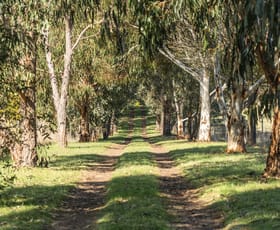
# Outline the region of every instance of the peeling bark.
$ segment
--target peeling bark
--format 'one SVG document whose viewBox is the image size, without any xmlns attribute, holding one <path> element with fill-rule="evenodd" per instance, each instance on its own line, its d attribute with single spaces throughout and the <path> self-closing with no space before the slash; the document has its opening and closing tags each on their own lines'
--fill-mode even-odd
<svg viewBox="0 0 280 230">
<path fill-rule="evenodd" d="M 235 152 L 246 152 L 245 143 L 245 124 L 244 119 L 242 115 L 243 107 L 243 102 L 241 89 L 236 86 L 232 86 L 233 90 L 232 95 L 231 93 L 231 98 L 230 115 L 228 115 L 227 122 L 227 128 L 228 140 L 227 151 L 228 153 Z"/>
<path fill-rule="evenodd" d="M 11 154 L 14 164 L 21 167 L 24 166 L 31 167 L 36 165 L 38 159 L 36 150 L 37 144 L 36 120 L 35 96 L 35 88 L 29 88 L 20 93 L 20 113 L 22 117 L 19 124 L 20 134 L 20 140 L 15 144 L 11 150 Z"/>
</svg>

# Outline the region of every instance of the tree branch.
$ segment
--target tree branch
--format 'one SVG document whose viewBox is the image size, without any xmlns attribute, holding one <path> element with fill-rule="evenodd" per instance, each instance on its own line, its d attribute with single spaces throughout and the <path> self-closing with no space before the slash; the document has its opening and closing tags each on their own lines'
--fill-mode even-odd
<svg viewBox="0 0 280 230">
<path fill-rule="evenodd" d="M 246 92 L 245 94 L 245 98 L 249 98 L 257 89 L 260 85 L 261 84 L 266 80 L 265 75 L 263 75 L 263 77 L 262 75 L 260 79 L 259 79 L 251 86 L 249 88 Z"/>
<path fill-rule="evenodd" d="M 179 60 L 175 58 L 175 57 L 165 45 L 163 48 L 164 49 L 158 48 L 159 52 L 167 58 L 172 62 L 182 69 L 186 72 L 190 74 L 196 80 L 199 82 L 201 81 L 201 79 L 200 75 L 191 68 L 187 66 Z"/>
<path fill-rule="evenodd" d="M 81 32 L 78 37 L 76 41 L 72 47 L 72 51 L 76 48 L 82 38 L 82 37 L 87 30 L 93 26 L 91 25 L 89 25 L 85 27 Z"/>
<path fill-rule="evenodd" d="M 82 41 L 82 37 L 87 30 L 92 27 L 92 23 L 91 25 L 86 26 L 81 32 L 76 40 L 76 41 L 72 47 L 72 51 L 76 48 L 80 41 L 81 39 Z M 100 20 L 95 23 L 94 24 L 94 25 L 101 24 L 104 20 L 102 19 Z M 92 36 L 87 36 L 90 37 Z"/>
</svg>

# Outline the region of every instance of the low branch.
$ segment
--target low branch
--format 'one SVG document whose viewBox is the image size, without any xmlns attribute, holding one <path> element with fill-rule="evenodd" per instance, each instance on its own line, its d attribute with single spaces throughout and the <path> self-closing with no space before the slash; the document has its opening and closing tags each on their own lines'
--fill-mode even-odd
<svg viewBox="0 0 280 230">
<path fill-rule="evenodd" d="M 192 118 L 196 116 L 197 114 L 197 112 L 194 112 L 191 116 L 180 120 L 183 122 L 187 121 L 189 118 Z"/>
</svg>

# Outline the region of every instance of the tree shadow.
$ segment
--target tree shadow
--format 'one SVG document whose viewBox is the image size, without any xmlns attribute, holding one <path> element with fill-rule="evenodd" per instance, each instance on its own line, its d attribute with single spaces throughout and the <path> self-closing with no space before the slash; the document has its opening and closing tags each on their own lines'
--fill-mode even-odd
<svg viewBox="0 0 280 230">
<path fill-rule="evenodd" d="M 97 229 L 107 229 L 105 230 L 115 229 L 167 229 L 167 222 L 169 218 L 162 204 L 162 198 L 159 196 L 157 178 L 153 175 L 145 174 L 147 175 L 140 175 L 117 177 L 113 178 L 109 185 L 107 193 L 109 198 L 105 207 L 101 212 L 101 214 L 97 224 Z"/>
<path fill-rule="evenodd" d="M 237 229 L 254 229 L 258 230 L 269 229 L 280 229 L 280 192 L 280 188 L 274 188 L 268 189 L 264 188 L 264 189 L 255 190 L 243 192 L 229 196 L 225 200 L 214 203 L 213 207 L 223 208 L 227 214 L 226 224 L 228 224 L 227 230 L 228 229 L 232 230 Z"/>
<path fill-rule="evenodd" d="M 230 154 L 230 155 L 223 153 L 224 146 L 218 144 L 213 146 L 189 148 L 176 150 L 170 152 L 172 158 L 177 160 L 177 164 L 184 162 L 194 162 L 187 167 L 184 167 L 184 173 L 194 188 L 198 188 L 207 185 L 211 185 L 217 183 L 226 182 L 230 182 L 234 184 L 245 184 L 251 181 L 258 181 L 262 171 L 258 167 L 258 165 L 265 165 L 265 158 L 263 154 L 256 153 L 238 154 Z M 244 157 L 244 159 L 240 160 L 240 156 Z"/>
<path fill-rule="evenodd" d="M 142 166 L 146 165 L 149 166 L 153 166 L 154 164 L 152 160 L 152 156 L 150 152 L 146 152 L 142 151 L 144 152 L 127 152 L 121 155 L 123 156 L 119 159 L 118 165 L 116 167 L 116 168 L 120 168 L 132 166 Z"/>
<path fill-rule="evenodd" d="M 7 229 L 20 229 L 24 230 L 35 229 L 46 229 L 52 218 L 50 212 L 56 208 L 60 203 L 64 196 L 69 190 L 73 189 L 73 186 L 58 185 L 56 186 L 28 186 L 17 188 L 7 188 L 1 191 L 0 192 L 0 207 L 9 210 L 13 210 L 6 215 L 0 214 L 0 228 Z M 21 206 L 26 206 L 22 209 Z"/>
<path fill-rule="evenodd" d="M 154 144 L 156 144 L 160 142 L 167 141 L 172 141 L 177 140 L 177 136 L 173 135 L 169 136 L 165 136 L 159 135 L 157 136 L 149 137 L 148 140 L 149 138 L 149 143 Z M 187 143 L 187 140 L 186 141 Z"/>
<path fill-rule="evenodd" d="M 70 155 L 64 155 L 56 156 L 56 159 L 50 162 L 49 167 L 56 168 L 58 169 L 56 170 L 69 170 L 73 171 L 74 170 L 80 170 L 92 167 L 97 163 L 107 160 L 108 156 L 104 156 L 96 154 L 78 154 L 72 155 L 74 154 Z"/>
</svg>

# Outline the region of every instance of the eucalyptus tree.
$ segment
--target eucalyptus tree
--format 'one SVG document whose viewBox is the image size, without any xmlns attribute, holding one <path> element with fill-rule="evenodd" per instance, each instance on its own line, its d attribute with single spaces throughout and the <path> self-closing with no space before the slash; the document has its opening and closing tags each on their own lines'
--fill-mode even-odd
<svg viewBox="0 0 280 230">
<path fill-rule="evenodd" d="M 63 146 L 67 145 L 66 125 L 67 119 L 66 109 L 69 83 L 70 81 L 72 57 L 73 53 L 77 47 L 85 32 L 93 26 L 94 26 L 93 19 L 98 7 L 99 1 L 87 0 L 83 0 L 72 2 L 64 0 L 58 0 L 54 1 L 50 1 L 47 6 L 48 16 L 45 22 L 45 26 L 43 30 L 45 45 L 44 43 L 46 60 L 52 89 L 53 99 L 56 114 L 57 124 L 58 142 Z M 65 38 L 64 42 L 65 50 L 63 55 L 64 57 L 63 66 L 61 69 L 61 73 L 55 69 L 55 65 L 53 57 L 54 49 L 61 45 L 56 37 L 53 37 L 53 31 L 59 29 L 60 23 L 64 24 L 64 34 Z M 88 23 L 79 34 L 73 43 L 73 30 L 77 19 L 81 20 L 83 19 L 88 22 Z M 57 76 L 61 74 L 61 78 Z"/>
<path fill-rule="evenodd" d="M 280 2 L 276 0 L 265 1 L 263 0 L 258 1 L 254 4 L 248 0 L 246 1 L 227 1 L 221 2 L 211 1 L 204 4 L 204 9 L 218 9 L 219 14 L 222 15 L 224 25 L 227 30 L 227 35 L 233 43 L 231 47 L 232 57 L 232 63 L 231 73 L 235 74 L 235 78 L 239 79 L 242 83 L 247 73 L 246 67 L 251 64 L 253 59 L 257 63 L 262 70 L 266 78 L 270 85 L 273 97 L 273 101 L 272 101 L 274 113 L 271 142 L 267 159 L 267 162 L 264 176 L 279 176 L 280 172 L 279 155 L 279 120 L 280 115 L 279 108 L 279 54 L 280 38 L 279 33 L 280 11 Z M 195 1 L 191 2 L 194 6 L 199 1 Z M 232 27 L 237 29 L 232 33 Z M 203 15 L 208 15 L 204 13 Z"/>
<path fill-rule="evenodd" d="M 36 150 L 37 146 L 36 102 L 36 95 L 35 97 L 37 78 L 37 66 L 38 50 L 40 47 L 40 31 L 42 24 L 42 20 L 45 14 L 44 5 L 37 1 L 6 1 L 1 4 L 0 24 L 4 31 L 9 31 L 8 36 L 3 36 L 0 41 L 11 45 L 8 57 L 1 65 L 1 78 L 2 82 L 1 87 L 5 86 L 5 91 L 10 90 L 9 94 L 20 104 L 14 108 L 18 110 L 18 117 L 12 120 L 7 117 L 3 118 L 16 124 L 18 135 L 13 140 L 10 150 L 14 163 L 18 166 L 34 166 L 37 161 L 37 154 Z"/>
<path fill-rule="evenodd" d="M 196 34 L 192 25 L 188 20 L 188 13 L 178 15 L 177 8 L 177 1 L 139 1 L 133 0 L 128 2 L 130 11 L 133 16 L 136 28 L 137 26 L 139 33 L 139 44 L 146 55 L 155 56 L 160 52 L 172 62 L 177 65 L 183 70 L 187 72 L 186 76 L 192 76 L 201 84 L 201 111 L 200 126 L 198 140 L 203 141 L 210 141 L 210 110 L 209 87 L 209 80 L 208 63 L 209 57 L 203 49 L 203 45 L 199 36 L 199 34 Z M 201 45 L 201 49 L 197 48 Z M 169 47 L 173 47 L 172 51 Z M 184 61 L 182 61 L 182 55 Z"/>
<path fill-rule="evenodd" d="M 163 47 L 159 49 L 162 54 L 186 72 L 186 76 L 189 76 L 193 78 L 199 83 L 200 87 L 200 122 L 198 135 L 197 140 L 200 141 L 210 141 L 211 137 L 210 132 L 210 97 L 209 93 L 210 81 L 210 73 L 211 59 L 212 55 L 207 48 L 208 44 L 203 44 L 203 38 L 199 34 L 195 32 L 195 27 L 191 23 L 188 17 L 188 10 L 182 15 L 179 16 L 176 22 L 176 27 L 174 31 L 170 33 Z"/>
<path fill-rule="evenodd" d="M 272 102 L 274 115 L 273 119 L 271 141 L 268 154 L 264 176 L 268 176 L 279 177 L 280 173 L 280 151 L 279 147 L 280 141 L 280 111 L 279 104 L 280 98 L 279 94 L 280 70 L 280 30 L 279 26 L 280 22 L 280 2 L 276 0 L 265 1 L 258 1 L 255 5 L 250 4 L 249 1 L 244 1 L 243 10 L 240 5 L 240 13 L 244 13 L 242 20 L 244 26 L 242 28 L 239 35 L 243 42 L 247 50 L 254 51 L 258 64 L 261 68 L 270 86 L 270 88 L 273 98 Z"/>
</svg>

